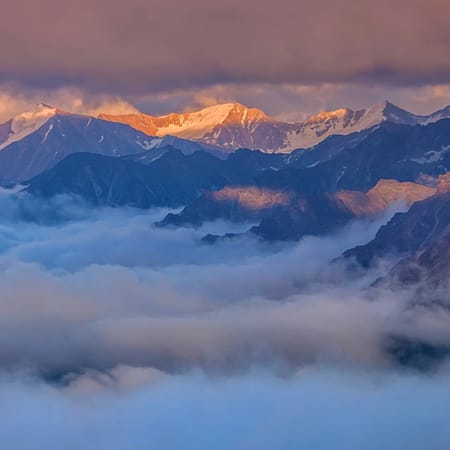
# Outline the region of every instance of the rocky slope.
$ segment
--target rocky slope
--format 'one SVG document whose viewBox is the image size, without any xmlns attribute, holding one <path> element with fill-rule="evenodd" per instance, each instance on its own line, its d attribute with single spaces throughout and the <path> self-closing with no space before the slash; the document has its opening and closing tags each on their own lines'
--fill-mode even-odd
<svg viewBox="0 0 450 450">
<path fill-rule="evenodd" d="M 205 191 L 215 191 L 231 185 L 252 183 L 257 173 L 269 165 L 275 164 L 274 159 L 279 159 L 278 155 L 265 155 L 258 152 L 243 151 L 235 153 L 231 159 L 222 160 L 204 152 L 196 152 L 190 155 L 185 155 L 177 149 L 169 149 L 156 159 L 145 164 L 131 160 L 136 156 L 116 158 L 86 153 L 76 153 L 66 158 L 51 169 L 31 179 L 26 191 L 41 198 L 47 198 L 62 194 L 77 195 L 93 205 L 126 206 L 145 208 L 153 206 L 181 206 L 191 202 Z"/>
<path fill-rule="evenodd" d="M 374 240 L 365 245 L 346 251 L 344 257 L 352 258 L 359 264 L 365 267 L 375 264 L 378 259 L 393 255 L 408 257 L 419 257 L 417 253 L 435 243 L 445 234 L 450 222 L 450 174 L 446 174 L 440 178 L 438 188 L 435 194 L 412 205 L 407 212 L 397 214 L 384 226 L 378 232 Z"/>
</svg>

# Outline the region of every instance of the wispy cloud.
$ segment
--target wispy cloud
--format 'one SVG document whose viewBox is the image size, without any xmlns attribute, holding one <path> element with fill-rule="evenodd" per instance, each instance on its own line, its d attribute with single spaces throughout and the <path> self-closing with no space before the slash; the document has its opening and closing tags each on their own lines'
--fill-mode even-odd
<svg viewBox="0 0 450 450">
<path fill-rule="evenodd" d="M 16 115 L 23 112 L 33 110 L 38 103 L 45 103 L 66 111 L 74 113 L 93 115 L 97 115 L 100 113 L 120 114 L 136 112 L 138 110 L 125 100 L 117 96 L 111 95 L 102 95 L 88 94 L 83 90 L 76 88 L 42 89 L 25 89 L 9 84 L 0 85 L 0 123 L 4 122 Z"/>
</svg>

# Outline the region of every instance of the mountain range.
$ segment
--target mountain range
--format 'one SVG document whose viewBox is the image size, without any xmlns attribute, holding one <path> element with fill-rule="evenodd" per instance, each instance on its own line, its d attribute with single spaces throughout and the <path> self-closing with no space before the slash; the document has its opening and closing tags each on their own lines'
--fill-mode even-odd
<svg viewBox="0 0 450 450">
<path fill-rule="evenodd" d="M 77 153 L 70 155 L 51 169 L 31 179 L 26 191 L 42 198 L 48 198 L 61 194 L 77 195 L 93 205 L 112 206 L 130 206 L 140 208 L 147 208 L 154 206 L 180 207 L 193 201 L 203 192 L 215 191 L 227 186 L 253 183 L 257 173 L 274 164 L 274 155 L 259 154 L 257 159 L 251 151 L 238 151 L 225 161 L 205 152 L 196 152 L 187 156 L 177 149 L 172 148 L 154 160 L 142 162 L 141 154 L 122 157 L 111 157 L 90 153 Z"/>
<path fill-rule="evenodd" d="M 164 147 L 162 152 L 152 149 L 113 157 L 97 152 L 79 152 L 70 155 L 48 170 L 30 179 L 26 191 L 40 197 L 47 198 L 60 194 L 76 195 L 94 205 L 147 207 L 156 206 L 184 207 L 179 214 L 170 214 L 161 222 L 162 226 L 197 226 L 208 221 L 220 219 L 256 223 L 249 231 L 267 241 L 296 240 L 307 234 L 321 235 L 347 223 L 354 218 L 373 217 L 399 201 L 409 204 L 433 194 L 438 177 L 450 170 L 450 119 L 445 119 L 426 125 L 410 125 L 383 123 L 370 133 L 360 132 L 345 138 L 340 136 L 340 147 L 332 153 L 327 152 L 331 146 L 327 140 L 307 152 L 299 151 L 289 155 L 241 149 L 222 159 L 202 150 L 188 155 L 171 146 Z M 303 159 L 307 157 L 310 163 L 315 153 L 318 160 L 313 164 L 305 164 Z M 337 136 L 331 136 L 329 140 L 336 141 Z"/>
<path fill-rule="evenodd" d="M 286 123 L 270 117 L 260 110 L 233 103 L 212 106 L 195 112 L 160 116 L 142 114 L 90 116 L 70 113 L 41 103 L 34 111 L 20 114 L 0 126 L 0 185 L 7 186 L 19 183 L 24 185 L 21 195 L 30 195 L 44 200 L 63 194 L 78 197 L 92 206 L 129 207 L 139 208 L 164 207 L 180 208 L 180 212 L 168 214 L 158 225 L 164 227 L 195 227 L 218 219 L 247 224 L 247 234 L 268 242 L 297 240 L 307 235 L 324 235 L 356 219 L 373 220 L 391 208 L 403 210 L 380 229 L 372 241 L 344 252 L 342 262 L 365 269 L 377 265 L 378 260 L 391 261 L 385 273 L 375 284 L 413 288 L 423 302 L 429 286 L 443 286 L 449 269 L 450 233 L 450 106 L 426 116 L 415 115 L 386 102 L 357 112 L 347 109 L 320 113 L 300 123 Z M 205 242 L 215 243 L 222 236 L 205 236 Z M 445 304 L 445 297 L 432 299 Z"/>
<path fill-rule="evenodd" d="M 177 138 L 173 136 L 159 137 L 151 137 L 128 126 L 117 122 L 110 122 L 94 117 L 70 113 L 42 104 L 33 111 L 19 115 L 0 126 L 0 185 L 9 185 L 23 182 L 53 167 L 67 156 L 79 152 L 89 152 L 114 157 L 141 154 L 153 150 L 152 158 L 163 154 L 166 148 L 176 148 L 188 155 L 200 150 L 215 152 L 213 148 L 196 142 Z"/>
<path fill-rule="evenodd" d="M 349 269 L 352 277 L 376 274 L 367 284 L 368 289 L 387 288 L 391 292 L 400 289 L 413 299 L 412 305 L 450 307 L 448 297 L 450 262 L 450 106 L 426 116 L 415 115 L 387 102 L 377 105 L 356 111 L 346 108 L 318 114 L 298 123 L 287 123 L 270 117 L 260 110 L 233 103 L 212 106 L 195 112 L 154 116 L 140 113 L 116 116 L 101 114 L 97 116 L 74 114 L 41 103 L 34 111 L 20 114 L 0 126 L 0 186 L 22 185 L 16 189 L 21 219 L 53 224 L 66 220 L 54 205 L 66 204 L 65 197 L 73 197 L 92 207 L 124 207 L 145 209 L 155 207 L 178 208 L 155 225 L 162 227 L 198 227 L 207 222 L 222 220 L 241 223 L 244 233 L 199 236 L 206 246 L 236 238 L 249 237 L 279 249 L 307 236 L 324 236 L 358 219 L 367 223 L 390 217 L 371 241 L 345 251 L 336 261 Z M 62 202 L 48 200 L 62 195 Z"/>
<path fill-rule="evenodd" d="M 110 156 L 138 155 L 147 160 L 153 160 L 173 147 L 188 155 L 201 150 L 222 158 L 241 148 L 257 149 L 264 153 L 274 153 L 286 155 L 292 167 L 312 167 L 360 144 L 378 130 L 389 125 L 404 125 L 406 131 L 417 125 L 416 133 L 421 134 L 420 129 L 450 116 L 450 106 L 427 116 L 417 116 L 387 102 L 369 108 L 356 111 L 347 108 L 317 114 L 300 123 L 286 123 L 270 117 L 258 109 L 246 107 L 238 103 L 221 104 L 190 113 L 174 113 L 164 116 L 154 116 L 143 114 L 133 114 L 116 116 L 101 114 L 97 117 L 70 113 L 45 104 L 38 105 L 34 111 L 22 113 L 0 125 L 0 185 L 22 183 L 54 166 L 68 155 L 79 152 L 87 152 Z M 432 148 L 427 156 L 420 151 L 416 162 L 428 162 L 439 155 L 443 148 Z"/>
<path fill-rule="evenodd" d="M 205 108 L 199 111 L 178 114 L 174 113 L 163 116 L 155 116 L 143 114 L 113 115 L 99 115 L 103 119 L 126 124 L 149 135 L 162 136 L 171 135 L 189 139 L 212 145 L 231 151 L 241 148 L 256 149 L 267 152 L 278 152 L 287 153 L 300 148 L 310 148 L 334 134 L 346 135 L 371 128 L 383 122 L 399 123 L 408 125 L 427 124 L 450 116 L 450 106 L 426 116 L 421 116 L 410 113 L 388 102 L 355 111 L 348 108 L 344 108 L 311 116 L 302 122 L 294 123 L 283 122 L 270 117 L 257 108 L 250 108 L 238 103 L 226 103 Z"/>
</svg>

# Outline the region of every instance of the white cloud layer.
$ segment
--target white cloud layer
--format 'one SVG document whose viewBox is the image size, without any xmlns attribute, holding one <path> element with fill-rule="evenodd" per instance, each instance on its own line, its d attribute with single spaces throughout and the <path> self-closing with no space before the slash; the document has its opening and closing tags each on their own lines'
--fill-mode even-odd
<svg viewBox="0 0 450 450">
<path fill-rule="evenodd" d="M 41 203 L 25 197 L 20 201 L 5 190 L 0 198 L 3 214 L 0 226 L 0 331 L 0 367 L 20 368 L 24 361 L 27 368 L 51 373 L 76 371 L 81 368 L 103 370 L 122 365 L 152 367 L 172 373 L 199 368 L 212 372 L 230 373 L 257 366 L 270 365 L 277 369 L 290 371 L 318 361 L 366 366 L 389 366 L 392 362 L 385 348 L 393 332 L 409 338 L 447 345 L 450 335 L 444 330 L 450 316 L 441 310 L 414 308 L 406 315 L 404 297 L 382 292 L 374 302 L 364 289 L 378 274 L 374 273 L 350 279 L 341 265 L 327 263 L 348 248 L 367 241 L 374 235 L 380 223 L 354 223 L 332 236 L 305 238 L 297 244 L 268 245 L 246 238 L 212 246 L 200 243 L 200 237 L 209 232 L 240 231 L 226 223 L 209 224 L 199 230 L 185 229 L 171 230 L 155 228 L 152 223 L 162 215 L 161 211 L 140 212 L 123 209 L 103 209 L 91 211 L 62 197 L 50 203 Z M 23 213 L 50 218 L 54 225 L 19 220 Z"/>
<path fill-rule="evenodd" d="M 313 448 L 317 450 L 446 449 L 450 378 L 446 369 L 413 376 L 396 364 L 388 350 L 393 337 L 449 347 L 450 313 L 444 309 L 410 305 L 408 295 L 364 289 L 379 273 L 349 275 L 340 264 L 328 264 L 345 249 L 369 240 L 386 217 L 375 223 L 354 223 L 331 236 L 306 238 L 296 244 L 268 245 L 247 239 L 210 246 L 199 241 L 206 232 L 238 231 L 246 228 L 224 223 L 208 224 L 197 230 L 187 229 L 169 230 L 156 228 L 151 224 L 165 213 L 161 210 L 93 209 L 64 197 L 42 203 L 4 190 L 0 192 L 0 378 L 0 448 L 19 450 L 98 450 L 139 450 L 151 447 L 160 450 L 244 449 L 249 450 Z"/>
</svg>

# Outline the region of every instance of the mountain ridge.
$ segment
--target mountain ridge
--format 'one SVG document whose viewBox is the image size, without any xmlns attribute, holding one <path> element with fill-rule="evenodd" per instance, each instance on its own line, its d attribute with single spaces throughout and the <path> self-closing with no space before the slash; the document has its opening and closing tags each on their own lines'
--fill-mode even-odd
<svg viewBox="0 0 450 450">
<path fill-rule="evenodd" d="M 155 116 L 144 114 L 111 115 L 101 114 L 99 118 L 125 123 L 145 133 L 160 136 L 170 134 L 195 140 L 220 147 L 230 151 L 240 148 L 258 149 L 262 151 L 287 153 L 300 148 L 310 148 L 332 135 L 346 135 L 372 128 L 385 121 L 408 125 L 427 124 L 450 116 L 450 107 L 446 107 L 427 115 L 417 115 L 409 112 L 387 101 L 364 109 L 356 110 L 342 108 L 332 111 L 323 111 L 310 116 L 303 121 L 294 123 L 284 122 L 269 116 L 260 109 L 250 108 L 239 103 L 229 103 L 219 104 L 191 112 L 169 114 L 161 116 Z"/>
<path fill-rule="evenodd" d="M 79 116 L 98 119 L 113 123 L 122 123 L 148 136 L 164 139 L 169 137 L 193 141 L 216 150 L 229 153 L 241 148 L 256 149 L 269 153 L 289 153 L 297 149 L 310 149 L 332 136 L 345 136 L 374 129 L 384 122 L 408 125 L 426 125 L 450 117 L 450 105 L 428 115 L 415 115 L 389 102 L 385 101 L 364 109 L 355 110 L 348 108 L 342 108 L 331 111 L 322 111 L 308 117 L 302 122 L 284 122 L 268 115 L 260 109 L 248 107 L 238 102 L 220 103 L 195 111 L 178 113 L 174 112 L 160 116 L 141 113 L 122 114 L 118 115 L 101 113 L 96 116 L 71 113 L 50 105 L 40 104 L 33 110 L 21 113 L 0 125 L 0 151 L 37 131 L 53 117 L 57 115 Z"/>
</svg>

